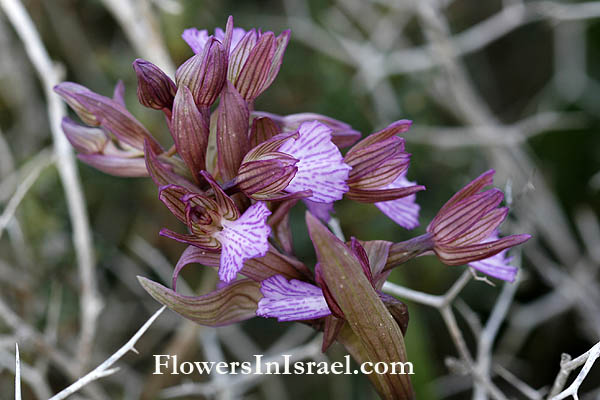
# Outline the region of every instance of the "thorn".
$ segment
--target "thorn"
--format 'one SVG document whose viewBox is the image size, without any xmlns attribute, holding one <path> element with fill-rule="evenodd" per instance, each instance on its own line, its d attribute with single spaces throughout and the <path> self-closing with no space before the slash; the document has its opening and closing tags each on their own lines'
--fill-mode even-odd
<svg viewBox="0 0 600 400">
<path fill-rule="evenodd" d="M 18 344 L 17 342 L 15 345 L 15 400 L 21 400 L 21 389 L 20 362 L 20 358 Z"/>
<path fill-rule="evenodd" d="M 472 268 L 469 268 L 470 271 L 474 279 L 474 280 L 483 282 L 493 287 L 496 287 L 496 284 L 488 279 L 487 276 L 481 275 L 483 276 L 477 275 L 476 271 Z"/>
<path fill-rule="evenodd" d="M 138 350 L 134 347 L 132 346 L 130 350 L 136 354 L 136 355 L 140 355 L 139 354 Z"/>
</svg>

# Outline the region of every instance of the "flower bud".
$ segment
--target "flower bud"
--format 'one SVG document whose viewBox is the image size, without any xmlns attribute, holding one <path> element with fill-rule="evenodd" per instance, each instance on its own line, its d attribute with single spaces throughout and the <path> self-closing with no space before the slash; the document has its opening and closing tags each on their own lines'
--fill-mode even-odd
<svg viewBox="0 0 600 400">
<path fill-rule="evenodd" d="M 210 37 L 203 49 L 202 53 L 194 55 L 178 68 L 176 72 L 176 83 L 178 87 L 185 86 L 189 88 L 198 107 L 210 107 L 215 101 L 221 92 L 226 79 L 227 69 L 227 60 L 225 50 L 220 42 L 213 37 Z"/>
<path fill-rule="evenodd" d="M 172 80 L 161 70 L 153 64 L 142 59 L 136 59 L 132 65 L 136 73 L 138 81 L 137 95 L 139 101 L 143 106 L 159 110 L 166 108 L 171 110 L 177 88 Z"/>
</svg>

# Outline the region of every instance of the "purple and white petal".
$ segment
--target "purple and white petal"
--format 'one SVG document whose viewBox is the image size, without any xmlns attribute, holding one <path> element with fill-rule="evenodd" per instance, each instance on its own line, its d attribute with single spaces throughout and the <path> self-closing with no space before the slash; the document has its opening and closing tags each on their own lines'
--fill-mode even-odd
<svg viewBox="0 0 600 400">
<path fill-rule="evenodd" d="M 296 165 L 298 172 L 285 190 L 292 193 L 307 190 L 312 190 L 313 194 L 308 200 L 324 203 L 331 203 L 342 198 L 349 189 L 346 182 L 351 167 L 343 162 L 343 158 L 339 150 L 331 140 L 331 129 L 318 121 L 303 122 L 299 128 L 299 135 L 298 139 L 292 138 L 282 144 L 278 151 L 289 154 L 300 161 Z"/>
<path fill-rule="evenodd" d="M 468 263 L 469 266 L 485 274 L 493 277 L 499 279 L 510 282 L 514 282 L 518 269 L 518 268 L 509 264 L 514 257 L 507 257 L 507 250 L 503 250 L 495 255 L 485 259 Z M 498 234 L 495 232 L 483 241 L 481 242 L 484 243 L 494 241 L 499 239 Z"/>
<path fill-rule="evenodd" d="M 221 243 L 222 249 L 220 261 L 219 276 L 222 281 L 229 282 L 235 279 L 236 275 L 242 268 L 245 261 L 251 258 L 264 256 L 267 252 L 269 248 L 268 240 L 271 230 L 266 221 L 267 217 L 271 214 L 264 202 L 257 202 L 245 211 L 243 215 L 237 220 L 231 221 L 224 219 L 220 222 L 224 229 L 212 235 Z"/>
<path fill-rule="evenodd" d="M 374 203 L 385 215 L 401 226 L 407 229 L 413 229 L 419 225 L 419 215 L 420 207 L 416 202 L 416 194 L 411 195 L 398 199 L 382 202 Z M 397 189 L 412 186 L 416 184 L 416 182 L 412 182 L 405 178 L 405 174 L 401 174 L 393 183 L 381 188 L 384 189 Z"/>
<path fill-rule="evenodd" d="M 195 28 L 190 28 L 183 31 L 182 37 L 187 44 L 188 44 L 195 54 L 200 54 L 203 50 L 209 36 L 207 30 L 199 30 Z"/>
<path fill-rule="evenodd" d="M 259 301 L 256 315 L 264 317 L 273 317 L 278 319 L 278 321 L 287 321 L 308 320 L 322 317 L 332 314 L 320 288 L 314 285 L 308 283 L 293 279 L 289 281 L 280 275 L 276 275 L 263 281 L 261 285 L 261 291 L 264 297 Z"/>
</svg>

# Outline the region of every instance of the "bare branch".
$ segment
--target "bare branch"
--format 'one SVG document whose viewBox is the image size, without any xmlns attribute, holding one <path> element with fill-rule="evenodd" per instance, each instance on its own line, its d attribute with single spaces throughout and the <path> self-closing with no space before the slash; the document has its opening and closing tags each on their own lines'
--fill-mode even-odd
<svg viewBox="0 0 600 400">
<path fill-rule="evenodd" d="M 578 399 L 578 391 L 581 385 L 595 362 L 600 356 L 600 342 L 598 342 L 588 351 L 575 359 L 570 360 L 570 357 L 561 361 L 561 369 L 547 398 L 551 400 L 560 400 L 571 396 L 576 400 Z M 576 378 L 569 387 L 561 392 L 570 374 L 570 372 L 577 368 L 582 365 L 584 366 Z"/>
<path fill-rule="evenodd" d="M 91 382 L 112 374 L 119 370 L 117 368 L 111 368 L 114 363 L 124 356 L 127 352 L 132 351 L 137 353 L 134 346 L 141 337 L 149 328 L 152 324 L 165 309 L 167 307 L 163 306 L 151 316 L 137 332 L 132 336 L 130 340 L 100 365 L 74 383 L 52 397 L 49 400 L 61 400 L 75 393 Z"/>
<path fill-rule="evenodd" d="M 0 239 L 4 231 L 12 219 L 20 203 L 38 178 L 45 169 L 54 163 L 56 158 L 55 155 L 47 152 L 41 152 L 41 157 L 38 158 L 36 163 L 28 174 L 17 187 L 17 188 L 0 217 Z"/>
<path fill-rule="evenodd" d="M 172 76 L 176 70 L 171 60 L 159 29 L 157 21 L 153 14 L 148 0 L 101 0 L 104 5 L 118 22 L 134 48 L 137 54 L 155 64 L 168 74 Z"/>
</svg>

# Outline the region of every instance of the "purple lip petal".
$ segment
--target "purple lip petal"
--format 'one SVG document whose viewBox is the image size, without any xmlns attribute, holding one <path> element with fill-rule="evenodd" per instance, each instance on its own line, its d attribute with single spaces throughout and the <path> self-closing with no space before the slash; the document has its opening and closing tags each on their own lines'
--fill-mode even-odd
<svg viewBox="0 0 600 400">
<path fill-rule="evenodd" d="M 399 225 L 407 229 L 413 229 L 419 226 L 419 215 L 420 207 L 416 202 L 416 194 L 412 194 L 408 196 L 394 200 L 374 203 L 377 208 Z M 392 183 L 384 188 L 391 189 L 409 187 L 416 183 L 407 180 L 404 174 L 402 174 Z"/>
<path fill-rule="evenodd" d="M 304 123 L 300 126 L 298 139 L 290 139 L 281 145 L 279 151 L 290 155 L 299 160 L 297 164 L 298 171 L 285 191 L 294 192 L 312 189 L 313 196 L 308 200 L 325 203 L 329 203 L 341 199 L 348 190 L 346 182 L 351 167 L 344 163 L 338 148 L 331 141 L 331 129 L 317 121 Z"/>
<path fill-rule="evenodd" d="M 289 281 L 279 274 L 263 281 L 261 285 L 261 291 L 264 297 L 259 301 L 256 315 L 264 317 L 271 317 L 276 318 L 280 321 L 288 321 L 307 320 L 319 318 L 331 314 L 324 297 L 321 289 L 311 284 L 294 279 Z"/>
<path fill-rule="evenodd" d="M 261 257 L 265 255 L 269 249 L 268 238 L 271 232 L 271 228 L 267 225 L 266 220 L 271 213 L 263 202 L 257 202 L 245 211 L 245 213 L 238 219 L 234 221 L 222 220 L 223 230 L 214 234 L 214 237 L 218 239 L 222 246 L 221 263 L 219 270 L 219 276 L 222 281 L 231 282 L 242 268 L 245 260 L 256 257 Z"/>
</svg>

